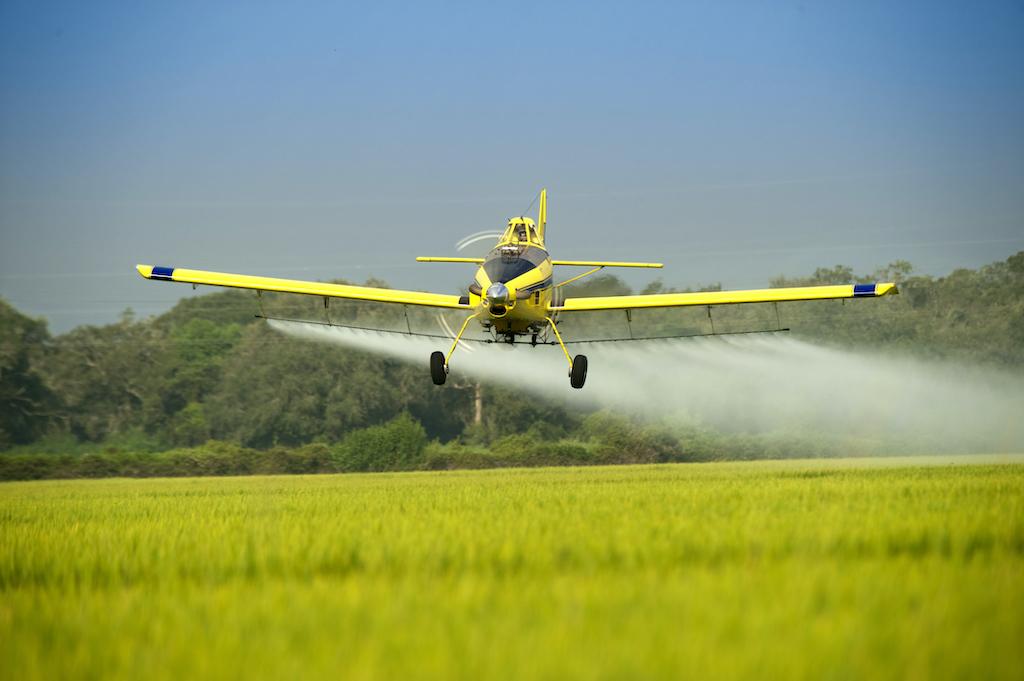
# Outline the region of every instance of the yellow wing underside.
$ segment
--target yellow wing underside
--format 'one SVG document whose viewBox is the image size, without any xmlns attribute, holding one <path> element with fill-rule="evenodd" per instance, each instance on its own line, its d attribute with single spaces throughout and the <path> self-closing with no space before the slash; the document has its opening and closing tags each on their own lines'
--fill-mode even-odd
<svg viewBox="0 0 1024 681">
<path fill-rule="evenodd" d="M 597 297 L 566 298 L 561 305 L 553 305 L 550 309 L 564 312 L 614 310 L 754 303 L 799 301 L 854 298 L 871 298 L 898 293 L 895 283 L 877 283 L 873 284 L 858 284 L 745 290 Z"/>
<path fill-rule="evenodd" d="M 284 279 L 177 268 L 137 265 L 138 274 L 148 279 L 226 287 L 330 297 L 389 303 L 458 309 L 470 309 L 469 298 L 450 295 L 347 285 Z"/>
</svg>

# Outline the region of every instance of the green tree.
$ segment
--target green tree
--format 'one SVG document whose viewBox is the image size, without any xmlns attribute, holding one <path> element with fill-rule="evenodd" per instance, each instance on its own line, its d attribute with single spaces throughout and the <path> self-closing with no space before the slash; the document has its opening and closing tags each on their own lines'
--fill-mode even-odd
<svg viewBox="0 0 1024 681">
<path fill-rule="evenodd" d="M 297 340 L 274 331 L 263 325 L 253 325 L 245 330 L 237 347 L 223 365 L 223 379 L 207 401 L 207 413 L 215 437 L 234 440 L 248 446 L 262 447 L 300 444 L 320 438 L 336 441 L 350 430 L 386 420 L 403 409 L 405 398 L 400 387 L 390 376 L 390 361 L 329 345 Z"/>
<path fill-rule="evenodd" d="M 102 327 L 80 327 L 55 339 L 42 369 L 48 386 L 62 401 L 62 419 L 68 429 L 80 439 L 95 441 L 114 433 L 128 430 L 140 426 L 146 402 L 159 400 L 159 383 L 154 379 L 153 370 L 162 348 L 160 332 L 147 322 L 134 322 L 130 315 L 125 315 L 120 322 Z"/>
<path fill-rule="evenodd" d="M 146 400 L 144 419 L 146 429 L 150 432 L 162 434 L 168 442 L 177 445 L 197 444 L 202 432 L 209 432 L 201 403 L 220 385 L 222 374 L 222 366 L 241 336 L 241 327 L 236 322 L 218 323 L 199 317 L 168 328 L 153 341 L 158 344 L 150 372 L 154 384 L 160 389 Z M 181 413 L 191 406 L 188 414 Z"/>
<path fill-rule="evenodd" d="M 50 339 L 45 322 L 33 319 L 21 314 L 6 302 L 0 299 L 0 448 L 31 442 L 45 432 L 53 419 L 56 400 L 38 372 L 38 367 L 48 347 Z"/>
<path fill-rule="evenodd" d="M 386 423 L 351 432 L 337 449 L 334 462 L 340 471 L 372 471 L 407 470 L 420 467 L 424 462 L 424 453 L 427 442 L 426 434 L 422 426 L 406 412 Z"/>
</svg>

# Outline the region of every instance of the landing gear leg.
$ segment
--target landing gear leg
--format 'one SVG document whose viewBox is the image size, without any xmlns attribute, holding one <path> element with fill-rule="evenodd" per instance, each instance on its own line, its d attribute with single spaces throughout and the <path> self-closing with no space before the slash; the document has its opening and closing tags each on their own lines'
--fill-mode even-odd
<svg viewBox="0 0 1024 681">
<path fill-rule="evenodd" d="M 574 388 L 579 389 L 583 387 L 586 379 L 588 361 L 585 355 L 577 355 L 575 358 L 571 357 L 553 319 L 548 316 L 547 321 L 554 332 L 560 346 L 569 364 L 569 371 L 570 385 Z"/>
<path fill-rule="evenodd" d="M 455 350 L 470 321 L 478 316 L 474 313 L 465 319 L 458 333 L 454 338 L 452 346 L 446 355 L 440 351 L 436 351 L 431 354 L 430 363 L 431 375 L 434 385 L 442 385 L 446 382 L 446 378 L 449 371 L 448 361 Z"/>
</svg>

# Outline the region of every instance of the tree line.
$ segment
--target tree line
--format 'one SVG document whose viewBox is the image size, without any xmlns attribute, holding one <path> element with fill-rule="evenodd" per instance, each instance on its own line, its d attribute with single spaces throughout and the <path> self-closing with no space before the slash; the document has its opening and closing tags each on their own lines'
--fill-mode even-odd
<svg viewBox="0 0 1024 681">
<path fill-rule="evenodd" d="M 41 320 L 32 319 L 0 299 L 0 477 L 69 477 L 98 474 L 167 475 L 204 473 L 208 464 L 221 472 L 297 472 L 691 460 L 808 454 L 803 446 L 694 429 L 656 428 L 610 414 L 543 401 L 514 399 L 517 392 L 498 384 L 482 384 L 482 419 L 475 420 L 475 390 L 437 389 L 425 377 L 424 368 L 373 355 L 298 340 L 277 333 L 253 315 L 319 319 L 325 314 L 321 299 L 265 294 L 258 302 L 250 291 L 220 291 L 181 301 L 165 314 L 140 321 L 128 310 L 116 324 L 80 327 L 54 337 Z M 784 323 L 797 337 L 840 347 L 884 347 L 893 352 L 985 364 L 1017 370 L 1024 366 L 1024 251 L 976 270 L 959 269 L 943 277 L 914 274 L 911 264 L 901 261 L 862 276 L 843 266 L 817 269 L 807 277 L 773 279 L 772 287 L 896 280 L 902 295 L 865 305 L 827 301 L 714 308 L 711 320 L 704 309 L 637 311 L 628 323 L 619 312 L 576 315 L 568 329 L 578 339 L 620 334 L 673 335 L 772 328 Z M 383 305 L 333 300 L 327 313 L 334 323 L 396 330 L 433 321 L 422 311 L 403 312 Z M 615 276 L 595 276 L 572 285 L 574 295 L 626 294 L 633 292 Z M 407 451 L 394 444 L 406 436 L 419 443 Z M 640 292 L 671 291 L 658 280 Z"/>
</svg>

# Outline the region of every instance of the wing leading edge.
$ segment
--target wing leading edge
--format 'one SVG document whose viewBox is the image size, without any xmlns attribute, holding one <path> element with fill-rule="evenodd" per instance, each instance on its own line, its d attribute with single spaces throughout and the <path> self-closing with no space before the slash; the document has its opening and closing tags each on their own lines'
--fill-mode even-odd
<svg viewBox="0 0 1024 681">
<path fill-rule="evenodd" d="M 387 303 L 458 309 L 471 309 L 470 300 L 465 296 L 450 295 L 306 281 L 285 279 L 146 265 L 137 265 L 136 269 L 142 277 L 148 279 L 215 286 L 351 299 Z"/>
<path fill-rule="evenodd" d="M 596 297 L 567 298 L 558 305 L 552 305 L 550 309 L 564 312 L 583 311 L 618 310 L 648 308 L 800 301 L 876 297 L 898 293 L 895 283 L 874 283 L 870 284 L 859 284 L 724 291 Z"/>
</svg>

